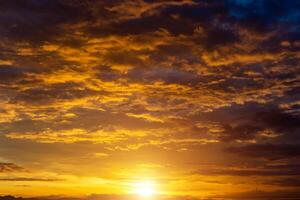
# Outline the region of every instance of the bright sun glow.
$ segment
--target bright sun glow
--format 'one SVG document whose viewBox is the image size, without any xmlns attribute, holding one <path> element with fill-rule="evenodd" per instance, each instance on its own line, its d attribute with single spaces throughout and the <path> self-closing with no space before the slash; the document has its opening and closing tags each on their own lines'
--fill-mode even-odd
<svg viewBox="0 0 300 200">
<path fill-rule="evenodd" d="M 148 197 L 153 196 L 156 192 L 155 188 L 155 184 L 151 181 L 143 181 L 139 182 L 138 181 L 135 185 L 134 183 L 135 190 L 134 188 L 134 193 L 144 197 Z"/>
</svg>

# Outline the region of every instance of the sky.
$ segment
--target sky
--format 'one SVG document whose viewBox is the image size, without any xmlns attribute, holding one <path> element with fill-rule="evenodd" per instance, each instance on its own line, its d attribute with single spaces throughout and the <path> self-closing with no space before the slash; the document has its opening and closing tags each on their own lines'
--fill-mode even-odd
<svg viewBox="0 0 300 200">
<path fill-rule="evenodd" d="M 159 198 L 172 200 L 228 198 L 263 198 L 300 197 L 300 1 L 289 0 L 84 0 L 1 0 L 0 5 L 0 195 L 8 195 L 23 197 L 57 196 L 87 198 L 92 200 L 139 199 Z"/>
</svg>

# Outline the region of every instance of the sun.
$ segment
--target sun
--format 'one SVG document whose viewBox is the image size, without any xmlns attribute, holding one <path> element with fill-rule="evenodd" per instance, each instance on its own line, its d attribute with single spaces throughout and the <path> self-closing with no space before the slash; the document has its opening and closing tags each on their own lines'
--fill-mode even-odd
<svg viewBox="0 0 300 200">
<path fill-rule="evenodd" d="M 134 187 L 135 187 L 133 192 L 138 195 L 142 196 L 143 197 L 150 197 L 154 195 L 156 193 L 155 184 L 153 181 L 141 181 L 136 183 L 135 182 Z"/>
</svg>

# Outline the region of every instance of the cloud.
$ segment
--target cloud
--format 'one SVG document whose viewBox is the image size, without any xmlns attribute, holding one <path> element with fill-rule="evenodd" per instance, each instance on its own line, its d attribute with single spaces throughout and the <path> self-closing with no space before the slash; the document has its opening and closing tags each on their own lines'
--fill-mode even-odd
<svg viewBox="0 0 300 200">
<path fill-rule="evenodd" d="M 300 152 L 299 145 L 295 144 L 251 144 L 253 145 L 249 145 L 238 147 L 230 147 L 226 149 L 226 151 L 232 153 L 240 155 L 245 156 L 256 158 L 275 159 L 283 159 L 287 158 L 298 157 L 300 156 Z"/>
<path fill-rule="evenodd" d="M 219 124 L 219 130 L 211 132 L 225 142 L 236 141 L 260 141 L 265 142 L 269 139 L 285 141 L 286 143 L 293 142 L 291 141 L 297 137 L 299 116 L 279 108 L 274 104 L 260 104 L 251 102 L 253 103 L 241 104 L 235 104 L 217 109 L 211 112 L 201 113 L 191 116 L 195 120 L 200 120 Z"/>
<path fill-rule="evenodd" d="M 299 174 L 297 167 L 300 167 L 296 165 L 264 165 L 266 166 L 252 167 L 241 167 L 243 168 L 235 167 L 219 168 L 203 169 L 196 172 L 202 175 L 213 176 L 242 176 L 240 177 L 247 176 L 266 176 L 270 177 L 285 176 L 298 176 Z M 284 184 L 281 185 L 284 186 Z"/>
<path fill-rule="evenodd" d="M 298 178 L 282 178 L 284 179 L 281 179 L 266 181 L 265 184 L 273 185 L 277 186 L 292 187 L 300 187 L 300 183 Z"/>
<path fill-rule="evenodd" d="M 248 191 L 239 193 L 237 192 L 233 192 L 229 194 L 225 195 L 217 195 L 213 196 L 216 198 L 233 199 L 239 200 L 237 199 L 248 199 L 246 198 L 253 199 L 266 199 L 266 200 L 271 198 L 272 199 L 279 199 L 277 200 L 288 198 L 299 198 L 299 192 L 297 189 L 293 190 L 276 190 L 271 192 L 267 191 L 255 190 L 253 189 Z"/>
<path fill-rule="evenodd" d="M 9 85 L 9 84 L 26 82 L 26 79 L 30 79 L 30 73 L 34 70 L 28 67 L 19 67 L 8 65 L 0 65 L 1 79 L 1 80 L 0 84 L 5 85 Z"/>
<path fill-rule="evenodd" d="M 13 163 L 5 163 L 1 162 L 3 163 L 0 162 L 0 173 L 10 172 L 19 171 L 23 171 L 23 168 L 18 166 L 19 165 L 17 165 Z"/>
<path fill-rule="evenodd" d="M 2 178 L 1 176 L 0 181 L 13 181 L 24 182 L 22 181 L 29 182 L 33 182 L 31 181 L 37 182 L 35 181 L 42 182 L 48 182 L 61 181 L 64 179 L 59 179 L 43 178 L 34 178 L 22 177 L 6 178 Z"/>
<path fill-rule="evenodd" d="M 90 96 L 93 96 L 97 94 L 101 94 L 101 90 L 100 92 L 86 88 L 85 89 L 83 85 L 77 83 L 71 82 L 67 82 L 63 83 L 59 83 L 50 85 L 47 85 L 47 88 L 46 88 L 42 86 L 38 87 L 33 87 L 26 90 L 20 91 L 15 98 L 10 101 L 14 102 L 18 102 L 16 101 L 24 102 L 28 104 L 35 104 L 56 103 L 59 101 L 67 101 L 75 99 L 79 99 Z"/>
<path fill-rule="evenodd" d="M 63 29 L 59 28 L 61 24 L 69 22 L 69 23 L 73 22 L 74 23 L 82 17 L 88 17 L 89 14 L 86 9 L 85 4 L 68 3 L 57 0 L 55 1 L 48 1 L 40 3 L 31 0 L 24 2 L 20 3 L 12 2 L 5 2 L 1 3 L 1 10 L 5 14 L 1 15 L 0 21 L 6 25 L 7 29 L 1 29 L 1 37 L 8 37 L 15 40 L 24 42 L 28 41 L 36 43 L 40 43 L 62 33 Z M 80 13 L 80 15 L 76 14 Z"/>
</svg>

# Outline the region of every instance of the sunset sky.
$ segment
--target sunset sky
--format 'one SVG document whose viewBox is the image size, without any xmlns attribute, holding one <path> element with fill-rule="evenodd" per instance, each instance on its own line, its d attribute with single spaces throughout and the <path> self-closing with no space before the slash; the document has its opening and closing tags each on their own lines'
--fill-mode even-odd
<svg viewBox="0 0 300 200">
<path fill-rule="evenodd" d="M 179 200 L 224 198 L 286 196 L 300 197 L 300 1 L 293 0 L 0 0 L 0 196 L 5 195 L 24 197 L 58 196 L 73 197 L 88 197 L 94 200 L 167 198 Z"/>
</svg>

